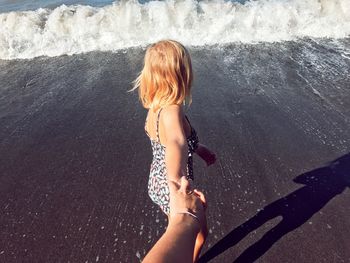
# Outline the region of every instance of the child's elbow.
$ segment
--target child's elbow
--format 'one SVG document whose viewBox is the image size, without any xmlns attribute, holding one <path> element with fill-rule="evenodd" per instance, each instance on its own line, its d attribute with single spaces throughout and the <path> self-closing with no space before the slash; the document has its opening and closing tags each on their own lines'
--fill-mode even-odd
<svg viewBox="0 0 350 263">
<path fill-rule="evenodd" d="M 178 139 L 173 140 L 174 145 L 175 144 L 180 148 L 186 148 L 187 144 L 186 145 L 186 140 L 182 138 L 178 138 Z"/>
<path fill-rule="evenodd" d="M 183 137 L 181 136 L 173 138 L 172 138 L 167 141 L 167 143 L 170 147 L 170 145 L 174 147 L 182 149 L 186 149 L 187 145 L 186 140 L 185 138 L 181 138 Z"/>
</svg>

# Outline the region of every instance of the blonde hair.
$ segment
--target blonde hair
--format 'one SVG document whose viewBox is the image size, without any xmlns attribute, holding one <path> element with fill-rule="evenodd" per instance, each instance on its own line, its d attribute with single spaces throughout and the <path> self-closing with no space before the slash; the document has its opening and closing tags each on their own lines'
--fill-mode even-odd
<svg viewBox="0 0 350 263">
<path fill-rule="evenodd" d="M 170 105 L 175 104 L 179 105 L 186 102 L 189 104 L 191 103 L 191 87 L 193 79 L 192 65 L 190 55 L 184 46 L 178 42 L 173 40 L 163 40 L 153 44 L 147 49 L 144 60 L 144 67 L 135 82 L 133 90 L 138 89 L 139 97 L 142 103 L 145 108 L 151 108 L 155 111 L 160 108 Z"/>
</svg>

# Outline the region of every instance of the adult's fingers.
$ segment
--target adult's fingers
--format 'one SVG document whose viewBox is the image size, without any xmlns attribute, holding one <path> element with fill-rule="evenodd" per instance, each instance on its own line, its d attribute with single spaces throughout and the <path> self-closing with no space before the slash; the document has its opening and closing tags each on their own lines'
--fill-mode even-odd
<svg viewBox="0 0 350 263">
<path fill-rule="evenodd" d="M 180 180 L 180 191 L 184 192 L 182 193 L 186 193 L 188 192 L 190 188 L 190 184 L 188 180 L 187 180 L 185 176 L 182 176 Z"/>
<path fill-rule="evenodd" d="M 198 196 L 203 204 L 204 208 L 207 208 L 207 204 L 206 199 L 203 193 L 200 191 L 196 189 L 194 189 L 194 193 Z"/>
</svg>

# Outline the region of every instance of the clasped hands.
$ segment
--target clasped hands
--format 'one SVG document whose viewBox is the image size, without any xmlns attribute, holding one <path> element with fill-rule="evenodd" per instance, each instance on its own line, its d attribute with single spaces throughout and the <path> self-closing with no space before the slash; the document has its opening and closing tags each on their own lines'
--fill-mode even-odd
<svg viewBox="0 0 350 263">
<path fill-rule="evenodd" d="M 187 221 L 187 222 L 195 227 L 198 233 L 205 221 L 205 210 L 207 206 L 205 197 L 203 193 L 196 189 L 191 189 L 190 183 L 185 176 L 182 176 L 179 182 L 169 181 L 170 199 L 170 221 L 177 220 Z"/>
</svg>

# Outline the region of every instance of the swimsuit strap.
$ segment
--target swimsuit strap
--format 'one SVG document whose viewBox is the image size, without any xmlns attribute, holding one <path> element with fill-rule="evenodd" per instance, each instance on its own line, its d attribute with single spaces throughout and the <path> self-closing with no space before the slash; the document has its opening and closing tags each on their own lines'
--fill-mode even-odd
<svg viewBox="0 0 350 263">
<path fill-rule="evenodd" d="M 190 127 L 191 131 L 191 134 L 193 129 L 191 124 L 187 116 L 185 114 L 185 117 Z"/>
<path fill-rule="evenodd" d="M 159 143 L 160 143 L 159 132 L 159 124 L 160 114 L 162 110 L 162 109 L 161 107 L 158 113 L 156 127 L 156 136 Z"/>
<path fill-rule="evenodd" d="M 150 137 L 150 136 L 146 128 L 147 128 L 147 125 L 148 115 L 147 113 L 147 117 L 146 117 L 144 129 L 146 134 L 147 134 L 148 137 Z"/>
</svg>

